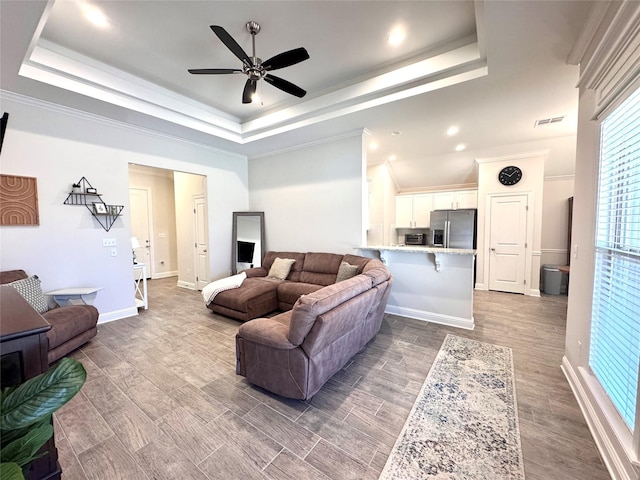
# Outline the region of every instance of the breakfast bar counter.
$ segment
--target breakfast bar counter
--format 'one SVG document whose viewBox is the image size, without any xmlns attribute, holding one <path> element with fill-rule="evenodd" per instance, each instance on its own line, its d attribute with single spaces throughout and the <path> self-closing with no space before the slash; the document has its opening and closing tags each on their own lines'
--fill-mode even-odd
<svg viewBox="0 0 640 480">
<path fill-rule="evenodd" d="M 387 305 L 386 313 L 468 329 L 474 329 L 473 304 L 475 250 L 417 246 L 374 246 L 355 247 L 360 251 L 360 255 L 378 258 L 384 262 L 393 275 L 394 279 Z"/>
</svg>

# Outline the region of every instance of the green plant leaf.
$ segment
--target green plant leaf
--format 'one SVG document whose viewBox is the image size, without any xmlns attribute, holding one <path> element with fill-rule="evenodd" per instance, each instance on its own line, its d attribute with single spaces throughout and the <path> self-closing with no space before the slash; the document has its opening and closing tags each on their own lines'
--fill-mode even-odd
<svg viewBox="0 0 640 480">
<path fill-rule="evenodd" d="M 63 358 L 56 367 L 44 373 L 26 381 L 4 398 L 0 410 L 0 429 L 5 430 L 10 430 L 27 426 L 36 423 L 57 410 L 74 396 L 80 390 L 86 379 L 86 371 L 79 361 L 69 358 Z"/>
<path fill-rule="evenodd" d="M 30 430 L 38 427 L 45 424 L 52 424 L 51 415 L 48 415 L 39 422 L 22 428 L 10 430 L 0 430 L 1 446 L 0 448 L 3 448 L 10 443 L 17 439 L 27 435 Z"/>
<path fill-rule="evenodd" d="M 24 476 L 21 469 L 19 465 L 15 463 L 0 463 L 0 480 L 24 480 Z"/>
<path fill-rule="evenodd" d="M 23 467 L 25 466 L 35 458 L 38 451 L 49 439 L 53 434 L 53 426 L 50 424 L 43 424 L 31 429 L 26 435 L 10 443 L 0 451 L 0 460 L 3 462 L 14 462 Z"/>
</svg>

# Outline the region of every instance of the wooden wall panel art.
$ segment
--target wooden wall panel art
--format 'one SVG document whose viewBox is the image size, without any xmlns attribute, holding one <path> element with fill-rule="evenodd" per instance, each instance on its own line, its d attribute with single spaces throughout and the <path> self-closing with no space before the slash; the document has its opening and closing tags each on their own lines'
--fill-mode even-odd
<svg viewBox="0 0 640 480">
<path fill-rule="evenodd" d="M 37 190 L 37 179 L 34 177 L 28 177 L 0 174 L 0 225 L 6 226 L 11 225 L 15 226 L 26 225 L 39 225 L 39 220 Z"/>
</svg>

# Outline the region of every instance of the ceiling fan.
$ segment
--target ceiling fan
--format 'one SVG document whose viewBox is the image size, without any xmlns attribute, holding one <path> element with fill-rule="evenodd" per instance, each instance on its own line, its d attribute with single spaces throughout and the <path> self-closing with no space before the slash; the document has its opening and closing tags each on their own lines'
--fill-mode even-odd
<svg viewBox="0 0 640 480">
<path fill-rule="evenodd" d="M 301 98 L 306 95 L 306 91 L 292 83 L 266 72 L 287 67 L 298 63 L 310 58 L 306 49 L 301 47 L 278 54 L 263 62 L 255 53 L 255 36 L 260 32 L 261 26 L 256 22 L 250 21 L 246 23 L 246 28 L 252 37 L 252 54 L 251 58 L 223 27 L 215 25 L 209 27 L 231 52 L 242 61 L 242 69 L 217 68 L 199 69 L 187 69 L 192 74 L 226 74 L 243 73 L 248 76 L 243 92 L 242 103 L 251 103 L 256 90 L 258 80 L 263 79 L 275 87 L 287 93 Z"/>
</svg>

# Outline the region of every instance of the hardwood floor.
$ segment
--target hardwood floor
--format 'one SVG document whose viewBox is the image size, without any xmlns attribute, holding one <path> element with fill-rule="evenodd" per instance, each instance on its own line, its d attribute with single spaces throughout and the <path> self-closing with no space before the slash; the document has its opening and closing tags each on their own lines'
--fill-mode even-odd
<svg viewBox="0 0 640 480">
<path fill-rule="evenodd" d="M 54 424 L 64 480 L 89 479 L 113 480 L 152 479 L 377 479 L 447 332 L 513 348 L 519 416 L 527 480 L 597 480 L 610 478 L 560 367 L 564 344 L 566 296 L 537 298 L 493 292 L 475 292 L 475 331 L 461 330 L 388 315 L 376 340 L 331 379 L 310 402 L 283 399 L 251 385 L 235 374 L 235 334 L 239 323 L 206 310 L 200 293 L 177 288 L 175 278 L 149 281 L 149 309 L 135 317 L 100 325 L 97 338 L 72 355 L 84 364 L 89 376 L 81 392 L 55 415 Z"/>
</svg>

